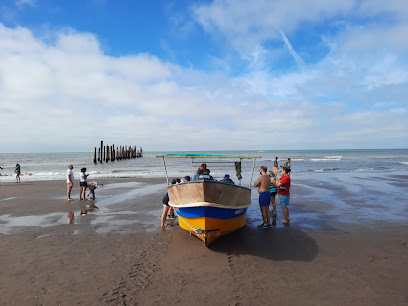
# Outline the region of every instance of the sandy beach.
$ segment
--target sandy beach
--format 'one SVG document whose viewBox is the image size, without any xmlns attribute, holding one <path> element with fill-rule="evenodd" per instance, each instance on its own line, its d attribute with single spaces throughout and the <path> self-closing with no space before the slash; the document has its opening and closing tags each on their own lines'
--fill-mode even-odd
<svg viewBox="0 0 408 306">
<path fill-rule="evenodd" d="M 160 229 L 161 200 L 166 191 L 166 182 L 163 178 L 103 180 L 104 186 L 96 190 L 97 200 L 79 201 L 79 187 L 75 186 L 73 193 L 74 202 L 66 201 L 65 181 L 40 181 L 0 184 L 0 247 L 2 251 L 0 275 L 0 305 L 163 305 L 171 304 L 190 305 L 246 305 L 274 303 L 292 305 L 407 305 L 408 251 L 407 201 L 404 192 L 408 186 L 406 176 L 396 175 L 380 178 L 376 175 L 345 176 L 333 175 L 317 175 L 310 179 L 292 177 L 291 226 L 284 226 L 278 222 L 283 215 L 278 208 L 278 220 L 272 229 L 263 231 L 256 228 L 261 219 L 255 188 L 252 193 L 253 205 L 249 208 L 247 225 L 240 230 L 219 239 L 209 248 L 177 226 L 177 220 L 169 222 L 164 230 Z M 99 207 L 81 216 L 80 211 L 89 208 L 90 202 Z M 68 215 L 71 211 L 75 217 L 74 223 L 68 224 Z"/>
</svg>

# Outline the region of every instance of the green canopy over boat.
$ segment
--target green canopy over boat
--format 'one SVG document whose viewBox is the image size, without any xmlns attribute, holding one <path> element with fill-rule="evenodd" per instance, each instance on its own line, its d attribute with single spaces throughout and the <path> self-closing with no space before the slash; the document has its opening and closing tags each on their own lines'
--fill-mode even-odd
<svg viewBox="0 0 408 306">
<path fill-rule="evenodd" d="M 226 158 L 245 159 L 255 159 L 260 158 L 262 157 L 246 156 L 234 156 L 228 155 L 212 154 L 192 153 L 181 154 L 171 153 L 173 154 L 168 154 L 160 156 L 156 156 L 158 157 L 169 158 Z"/>
</svg>

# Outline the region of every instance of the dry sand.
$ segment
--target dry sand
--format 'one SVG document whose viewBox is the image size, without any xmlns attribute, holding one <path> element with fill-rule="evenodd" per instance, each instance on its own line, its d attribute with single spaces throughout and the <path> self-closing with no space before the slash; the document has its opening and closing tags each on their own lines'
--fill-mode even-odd
<svg viewBox="0 0 408 306">
<path fill-rule="evenodd" d="M 170 221 L 164 230 L 159 229 L 161 202 L 166 185 L 163 179 L 140 179 L 136 180 L 104 180 L 105 185 L 96 190 L 97 201 L 79 201 L 79 187 L 75 187 L 73 195 L 76 200 L 70 203 L 65 201 L 65 182 L 48 182 L 4 183 L 0 185 L 0 305 L 163 305 L 171 304 L 194 305 L 252 305 L 257 304 L 318 305 L 406 305 L 408 301 L 408 229 L 406 221 L 406 209 L 392 222 L 378 220 L 375 213 L 368 219 L 363 219 L 364 209 L 354 211 L 358 222 L 345 222 L 333 216 L 344 203 L 356 205 L 369 201 L 361 196 L 358 202 L 348 188 L 327 182 L 317 184 L 326 192 L 322 199 L 309 192 L 310 182 L 299 182 L 292 187 L 291 225 L 285 227 L 278 222 L 271 230 L 263 231 L 255 228 L 260 219 L 254 191 L 254 203 L 249 211 L 248 225 L 236 232 L 221 238 L 209 248 Z M 94 203 L 100 208 L 81 217 L 78 212 L 87 207 L 89 203 Z M 397 177 L 393 185 L 406 191 L 406 177 Z M 74 212 L 76 222 L 68 225 L 67 212 Z M 343 203 L 323 199 L 330 195 L 335 199 L 341 196 Z M 336 207 L 331 210 L 321 208 L 324 201 Z M 295 194 L 308 194 L 302 197 Z"/>
</svg>

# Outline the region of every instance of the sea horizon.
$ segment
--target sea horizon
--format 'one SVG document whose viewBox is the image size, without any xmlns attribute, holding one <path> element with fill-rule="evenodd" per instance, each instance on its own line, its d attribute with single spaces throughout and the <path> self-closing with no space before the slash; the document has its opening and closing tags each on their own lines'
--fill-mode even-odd
<svg viewBox="0 0 408 306">
<path fill-rule="evenodd" d="M 90 179 L 109 178 L 156 177 L 165 175 L 163 160 L 156 157 L 170 153 L 196 153 L 230 155 L 255 156 L 260 158 L 256 160 L 256 167 L 264 164 L 271 169 L 275 158 L 279 157 L 279 166 L 283 164 L 290 157 L 292 161 L 292 174 L 307 174 L 323 172 L 340 173 L 367 173 L 388 171 L 393 172 L 408 172 L 408 149 L 318 149 L 310 150 L 236 150 L 192 151 L 143 151 L 144 157 L 125 160 L 93 163 L 94 152 L 56 152 L 34 153 L 0 153 L 0 164 L 5 168 L 0 171 L 1 175 L 0 182 L 11 182 L 15 180 L 14 169 L 16 163 L 21 164 L 21 181 L 52 180 L 64 180 L 68 164 L 73 164 L 76 176 L 80 168 L 86 167 Z M 175 177 L 182 177 L 187 174 L 192 174 L 195 163 L 206 162 L 203 157 L 193 161 L 184 159 L 174 159 L 166 161 L 167 175 Z M 216 165 L 214 161 L 208 161 L 214 177 L 221 177 L 227 173 L 235 175 L 235 168 L 229 164 L 224 166 Z M 242 172 L 247 176 L 252 172 L 253 161 L 242 159 Z"/>
</svg>

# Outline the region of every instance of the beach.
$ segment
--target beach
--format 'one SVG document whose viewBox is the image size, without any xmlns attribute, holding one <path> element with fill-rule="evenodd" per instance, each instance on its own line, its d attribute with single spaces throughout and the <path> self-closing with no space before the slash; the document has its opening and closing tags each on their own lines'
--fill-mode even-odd
<svg viewBox="0 0 408 306">
<path fill-rule="evenodd" d="M 177 226 L 177 220 L 169 220 L 165 229 L 160 229 L 161 200 L 166 191 L 167 181 L 162 178 L 105 179 L 97 181 L 104 184 L 96 190 L 96 200 L 80 201 L 78 184 L 73 191 L 73 203 L 66 200 L 65 181 L 35 181 L 0 184 L 0 247 L 2 251 L 0 286 L 1 305 L 137 305 L 162 305 L 169 304 L 192 305 L 251 305 L 257 303 L 299 305 L 404 305 L 408 303 L 406 284 L 408 280 L 408 218 L 407 199 L 403 196 L 408 184 L 406 175 L 389 174 L 385 175 L 369 174 L 342 175 L 324 173 L 311 176 L 296 176 L 295 172 L 292 176 L 290 227 L 279 223 L 282 213 L 278 206 L 278 220 L 272 229 L 260 230 L 255 227 L 261 221 L 256 190 L 252 191 L 252 204 L 248 211 L 247 226 L 216 241 L 208 249 L 199 240 Z M 89 208 L 90 202 L 98 207 L 81 216 L 80 211 Z M 71 211 L 75 217 L 74 222 L 69 224 L 68 215 Z"/>
</svg>

